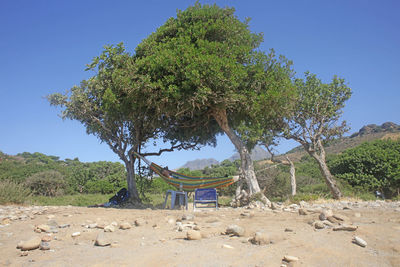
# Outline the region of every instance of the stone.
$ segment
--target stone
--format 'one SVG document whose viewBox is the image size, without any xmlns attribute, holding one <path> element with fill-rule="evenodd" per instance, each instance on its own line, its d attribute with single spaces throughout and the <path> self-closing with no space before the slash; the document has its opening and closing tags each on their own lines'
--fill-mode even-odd
<svg viewBox="0 0 400 267">
<path fill-rule="evenodd" d="M 97 223 L 92 223 L 88 225 L 88 228 L 91 229 L 97 228 Z"/>
<path fill-rule="evenodd" d="M 361 217 L 361 213 L 356 212 L 354 215 L 355 217 L 360 218 Z"/>
<path fill-rule="evenodd" d="M 299 260 L 299 258 L 294 256 L 286 255 L 285 255 L 283 259 L 284 261 L 289 262 L 295 262 Z"/>
<path fill-rule="evenodd" d="M 115 231 L 115 227 L 112 225 L 108 225 L 104 227 L 104 232 L 114 232 Z"/>
<path fill-rule="evenodd" d="M 79 232 L 75 232 L 70 235 L 73 237 L 81 236 L 79 235 L 82 233 Z"/>
<path fill-rule="evenodd" d="M 97 236 L 95 241 L 95 245 L 98 246 L 107 246 L 111 245 L 111 243 L 109 239 L 107 238 L 103 232 L 100 232 Z"/>
<path fill-rule="evenodd" d="M 291 228 L 285 228 L 285 230 L 283 231 L 288 232 L 293 232 L 295 231 Z"/>
<path fill-rule="evenodd" d="M 252 244 L 259 245 L 266 245 L 270 244 L 270 239 L 268 235 L 266 233 L 262 232 L 256 232 L 253 237 L 249 240 Z"/>
<path fill-rule="evenodd" d="M 20 244 L 19 244 L 22 251 L 33 250 L 39 248 L 41 242 L 41 238 L 36 236 L 32 238 L 27 241 L 25 241 Z"/>
<path fill-rule="evenodd" d="M 47 242 L 45 242 L 41 241 L 39 246 L 40 250 L 50 250 L 50 244 Z"/>
<path fill-rule="evenodd" d="M 112 221 L 110 225 L 115 226 L 113 227 L 118 227 L 118 223 L 115 221 L 113 221 L 113 223 Z"/>
<path fill-rule="evenodd" d="M 321 221 L 316 221 L 314 224 L 314 228 L 317 229 L 324 229 L 325 228 L 325 224 Z"/>
<path fill-rule="evenodd" d="M 52 237 L 48 235 L 44 235 L 41 237 L 41 241 L 44 242 L 50 242 L 52 239 Z"/>
<path fill-rule="evenodd" d="M 234 249 L 234 247 L 227 244 L 223 244 L 222 247 L 223 248 L 230 249 Z"/>
<path fill-rule="evenodd" d="M 328 209 L 326 209 L 322 211 L 319 216 L 319 219 L 322 221 L 326 220 L 328 217 L 333 216 L 333 214 L 332 210 Z"/>
<path fill-rule="evenodd" d="M 343 224 L 344 225 L 337 226 L 333 228 L 333 231 L 356 231 L 358 227 L 358 226 L 351 225 L 347 225 Z"/>
<path fill-rule="evenodd" d="M 59 228 L 58 227 L 58 223 L 54 220 L 52 219 L 48 221 L 47 224 L 48 225 L 51 227 Z"/>
<path fill-rule="evenodd" d="M 200 232 L 198 231 L 192 230 L 188 230 L 187 233 L 187 239 L 190 240 L 200 240 L 202 237 Z"/>
<path fill-rule="evenodd" d="M 100 229 L 104 229 L 106 225 L 105 223 L 98 223 L 96 227 L 96 228 Z"/>
<path fill-rule="evenodd" d="M 194 219 L 194 215 L 192 214 L 185 214 L 182 216 L 182 220 L 193 220 Z"/>
<path fill-rule="evenodd" d="M 9 218 L 3 218 L 2 221 L 3 222 L 0 224 L 5 225 L 11 224 L 9 223 L 11 222 Z"/>
<path fill-rule="evenodd" d="M 353 243 L 354 243 L 362 247 L 366 247 L 367 246 L 367 242 L 361 238 L 357 236 L 356 235 L 353 239 Z"/>
<path fill-rule="evenodd" d="M 57 227 L 61 228 L 66 228 L 70 227 L 70 224 L 62 224 Z"/>
<path fill-rule="evenodd" d="M 333 217 L 338 220 L 343 222 L 344 221 L 349 221 L 349 218 L 347 216 L 340 214 L 334 214 Z"/>
<path fill-rule="evenodd" d="M 121 223 L 119 228 L 123 230 L 126 230 L 131 228 L 132 227 L 130 223 L 126 222 L 122 222 L 124 223 Z"/>
<path fill-rule="evenodd" d="M 135 226 L 142 226 L 146 223 L 145 220 L 144 220 L 140 218 L 138 219 L 136 219 L 134 223 L 135 223 Z"/>
<path fill-rule="evenodd" d="M 176 220 L 173 218 L 169 218 L 168 220 L 168 224 L 172 224 L 172 225 L 176 223 Z"/>
<path fill-rule="evenodd" d="M 225 232 L 226 234 L 234 236 L 238 236 L 239 237 L 244 235 L 245 233 L 245 232 L 244 228 L 241 227 L 237 225 L 232 225 L 228 226 L 228 227 Z"/>
<path fill-rule="evenodd" d="M 298 210 L 300 216 L 301 215 L 308 215 L 307 211 L 305 209 L 301 208 Z"/>
<path fill-rule="evenodd" d="M 327 220 L 332 223 L 337 223 L 341 222 L 334 217 L 334 216 L 331 216 L 327 217 Z"/>
<path fill-rule="evenodd" d="M 41 224 L 36 227 L 36 228 L 40 230 L 42 232 L 50 232 L 51 229 L 49 225 L 43 224 Z"/>
</svg>

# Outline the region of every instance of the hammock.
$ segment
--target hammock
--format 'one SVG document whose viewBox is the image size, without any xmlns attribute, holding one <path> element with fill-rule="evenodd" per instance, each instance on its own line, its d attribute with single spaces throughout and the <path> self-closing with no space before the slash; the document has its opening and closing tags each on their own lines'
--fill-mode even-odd
<svg viewBox="0 0 400 267">
<path fill-rule="evenodd" d="M 233 176 L 225 177 L 202 177 L 190 176 L 172 171 L 166 169 L 148 160 L 142 156 L 134 152 L 135 156 L 141 159 L 151 167 L 149 168 L 156 173 L 169 184 L 181 190 L 188 191 L 193 191 L 199 188 L 220 188 L 228 186 L 232 184 L 237 181 L 237 177 Z"/>
</svg>

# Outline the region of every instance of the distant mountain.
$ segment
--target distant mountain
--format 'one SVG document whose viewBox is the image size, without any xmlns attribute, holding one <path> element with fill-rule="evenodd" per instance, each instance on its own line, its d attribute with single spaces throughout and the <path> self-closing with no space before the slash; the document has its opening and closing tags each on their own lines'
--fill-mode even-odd
<svg viewBox="0 0 400 267">
<path fill-rule="evenodd" d="M 259 146 L 255 146 L 253 150 L 251 152 L 251 159 L 254 161 L 270 158 L 271 155 L 265 150 Z M 234 161 L 240 159 L 240 156 L 238 152 L 237 152 L 234 154 L 229 158 L 227 159 L 230 161 Z"/>
<path fill-rule="evenodd" d="M 191 170 L 200 170 L 212 165 L 216 165 L 220 163 L 215 159 L 213 158 L 209 158 L 207 159 L 198 159 L 191 161 L 186 162 L 181 168 L 188 168 Z"/>
</svg>

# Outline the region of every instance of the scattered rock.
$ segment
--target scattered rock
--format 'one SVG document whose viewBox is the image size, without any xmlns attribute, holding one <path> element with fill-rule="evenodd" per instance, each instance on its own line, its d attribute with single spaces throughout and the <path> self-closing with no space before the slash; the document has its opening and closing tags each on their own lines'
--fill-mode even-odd
<svg viewBox="0 0 400 267">
<path fill-rule="evenodd" d="M 360 218 L 361 217 L 361 213 L 358 213 L 358 212 L 354 214 L 355 217 Z"/>
<path fill-rule="evenodd" d="M 294 256 L 286 255 L 285 255 L 283 259 L 284 261 L 289 262 L 295 262 L 299 260 L 299 258 Z"/>
<path fill-rule="evenodd" d="M 39 231 L 40 229 L 40 232 L 50 232 L 50 228 L 51 229 L 49 225 L 43 224 L 41 224 L 36 227 Z"/>
<path fill-rule="evenodd" d="M 367 246 L 367 242 L 361 238 L 357 236 L 356 235 L 353 239 L 353 243 L 354 243 L 362 247 L 366 247 Z"/>
<path fill-rule="evenodd" d="M 347 225 L 343 224 L 344 225 L 337 226 L 333 228 L 333 231 L 353 231 L 357 230 L 358 226 L 351 225 Z"/>
<path fill-rule="evenodd" d="M 131 228 L 132 227 L 130 223 L 126 222 L 124 222 L 120 224 L 119 228 L 123 230 L 126 230 Z"/>
<path fill-rule="evenodd" d="M 347 216 L 340 214 L 334 214 L 333 217 L 338 220 L 341 221 L 349 221 L 349 218 Z"/>
<path fill-rule="evenodd" d="M 301 215 L 308 215 L 308 213 L 305 209 L 301 208 L 298 210 L 300 216 Z"/>
<path fill-rule="evenodd" d="M 324 210 L 320 213 L 319 218 L 322 221 L 327 220 L 328 217 L 333 216 L 333 211 L 329 209 L 325 209 L 327 210 Z"/>
<path fill-rule="evenodd" d="M 225 232 L 226 234 L 234 236 L 238 236 L 239 237 L 244 235 L 245 234 L 245 230 L 241 227 L 237 225 L 232 225 L 228 226 L 228 227 Z"/>
<path fill-rule="evenodd" d="M 104 233 L 102 232 L 101 232 L 97 235 L 95 243 L 96 246 L 107 246 L 111 244 L 110 240 L 107 238 L 106 237 Z"/>
<path fill-rule="evenodd" d="M 172 224 L 172 225 L 176 223 L 176 220 L 173 218 L 169 218 L 168 220 L 168 224 Z"/>
<path fill-rule="evenodd" d="M 222 247 L 223 248 L 230 249 L 234 249 L 234 247 L 227 244 L 223 244 Z"/>
<path fill-rule="evenodd" d="M 115 231 L 115 227 L 114 226 L 110 224 L 110 225 L 105 226 L 104 228 L 104 232 L 114 232 Z"/>
<path fill-rule="evenodd" d="M 188 232 L 187 230 L 187 239 L 190 240 L 200 240 L 202 237 L 200 232 L 198 231 L 193 230 L 189 230 Z"/>
<path fill-rule="evenodd" d="M 294 232 L 294 230 L 290 228 L 285 228 L 285 230 L 283 231 L 288 232 Z"/>
<path fill-rule="evenodd" d="M 192 214 L 185 214 L 182 216 L 182 220 L 193 220 L 194 219 L 194 215 Z"/>
<path fill-rule="evenodd" d="M 316 221 L 314 224 L 314 228 L 317 229 L 324 229 L 325 228 L 325 224 L 321 221 Z"/>
<path fill-rule="evenodd" d="M 66 228 L 70 227 L 70 224 L 62 224 L 57 227 L 61 228 Z"/>
<path fill-rule="evenodd" d="M 44 235 L 41 237 L 41 241 L 44 242 L 50 242 L 52 239 L 52 237 L 48 235 Z"/>
<path fill-rule="evenodd" d="M 73 237 L 81 236 L 79 235 L 82 233 L 79 232 L 75 232 L 70 235 Z"/>
<path fill-rule="evenodd" d="M 28 256 L 28 251 L 21 251 L 20 256 L 21 257 Z"/>
<path fill-rule="evenodd" d="M 253 237 L 249 240 L 252 244 L 259 245 L 266 245 L 270 244 L 270 240 L 268 235 L 266 233 L 262 232 L 256 232 Z"/>
<path fill-rule="evenodd" d="M 7 225 L 11 223 L 9 222 L 11 222 L 9 218 L 6 218 L 2 219 L 2 223 L 1 224 L 3 225 Z"/>
<path fill-rule="evenodd" d="M 39 246 L 40 250 L 50 250 L 50 244 L 47 242 L 45 242 L 41 241 Z"/>
<path fill-rule="evenodd" d="M 136 219 L 134 223 L 135 223 L 135 226 L 141 226 L 145 225 L 146 222 L 144 222 L 146 221 L 140 218 L 138 219 Z"/>
<path fill-rule="evenodd" d="M 334 217 L 334 216 L 331 216 L 327 217 L 327 220 L 332 223 L 337 223 L 341 222 Z"/>
<path fill-rule="evenodd" d="M 97 228 L 97 223 L 92 223 L 88 225 L 88 228 L 91 229 Z"/>
<path fill-rule="evenodd" d="M 33 250 L 39 248 L 41 241 L 40 237 L 34 237 L 29 240 L 18 244 L 18 245 L 21 249 L 23 251 L 29 250 Z"/>
</svg>

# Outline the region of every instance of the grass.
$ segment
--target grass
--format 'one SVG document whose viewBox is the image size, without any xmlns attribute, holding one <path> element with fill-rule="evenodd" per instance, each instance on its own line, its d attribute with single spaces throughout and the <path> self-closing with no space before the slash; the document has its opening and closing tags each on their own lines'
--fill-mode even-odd
<svg viewBox="0 0 400 267">
<path fill-rule="evenodd" d="M 78 194 L 74 195 L 67 195 L 54 197 L 38 196 L 30 196 L 24 203 L 32 205 L 49 206 L 63 206 L 67 205 L 78 206 L 86 206 L 108 202 L 109 198 L 114 194 L 105 195 L 99 194 Z"/>
</svg>

